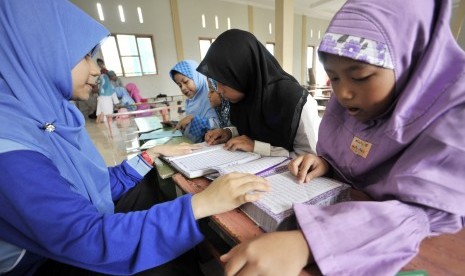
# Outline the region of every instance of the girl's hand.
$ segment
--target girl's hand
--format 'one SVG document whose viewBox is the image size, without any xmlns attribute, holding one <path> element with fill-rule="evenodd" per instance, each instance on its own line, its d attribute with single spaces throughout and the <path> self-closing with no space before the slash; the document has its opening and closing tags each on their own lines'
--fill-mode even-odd
<svg viewBox="0 0 465 276">
<path fill-rule="evenodd" d="M 184 130 L 189 123 L 193 120 L 194 116 L 195 115 L 188 115 L 179 121 L 177 125 L 175 127 L 173 131 L 173 132 L 180 129 L 180 130 Z"/>
<path fill-rule="evenodd" d="M 152 159 L 153 160 L 159 156 L 159 155 L 168 156 L 174 156 L 183 155 L 187 154 L 192 153 L 193 150 L 202 148 L 202 146 L 198 144 L 194 144 L 182 143 L 180 144 L 172 144 L 158 145 L 151 148 L 146 151 Z"/>
<path fill-rule="evenodd" d="M 254 149 L 254 140 L 250 139 L 249 137 L 245 135 L 240 135 L 242 136 L 235 137 L 231 139 L 225 144 L 224 148 L 227 150 L 234 151 L 239 150 L 247 152 L 252 152 Z"/>
<path fill-rule="evenodd" d="M 206 189 L 192 196 L 192 208 L 196 219 L 198 219 L 232 210 L 245 203 L 258 200 L 262 195 L 262 193 L 271 190 L 266 179 L 256 176 L 252 174 L 240 173 L 232 173 L 222 176 L 213 181 Z"/>
<path fill-rule="evenodd" d="M 322 158 L 311 154 L 304 155 L 299 156 L 291 161 L 288 165 L 289 170 L 297 179 L 299 183 L 305 182 L 306 183 L 312 179 L 324 175 L 329 171 L 330 167 L 328 163 Z"/>
<path fill-rule="evenodd" d="M 298 275 L 301 271 L 310 261 L 313 262 L 310 250 L 302 232 L 299 229 L 294 231 L 275 232 L 264 234 L 235 246 L 227 253 L 220 257 L 221 261 L 226 262 L 225 271 L 227 276 L 234 275 Z"/>
<path fill-rule="evenodd" d="M 219 129 L 215 129 L 208 131 L 205 135 L 205 142 L 209 145 L 213 145 L 225 143 L 229 140 L 231 139 L 232 135 L 231 131 L 229 129 L 225 129 L 217 128 Z"/>
</svg>

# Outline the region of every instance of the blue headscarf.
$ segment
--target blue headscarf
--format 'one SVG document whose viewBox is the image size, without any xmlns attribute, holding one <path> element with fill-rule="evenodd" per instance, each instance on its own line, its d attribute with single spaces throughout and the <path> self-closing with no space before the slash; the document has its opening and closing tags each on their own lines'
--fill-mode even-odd
<svg viewBox="0 0 465 276">
<path fill-rule="evenodd" d="M 193 80 L 195 84 L 196 88 L 196 94 L 190 99 L 186 99 L 186 114 L 190 116 L 190 114 L 199 116 L 202 118 L 217 118 L 216 112 L 210 105 L 207 95 L 209 90 L 206 77 L 200 73 L 196 71 L 198 63 L 192 60 L 184 60 L 177 63 L 170 71 L 170 77 L 174 80 L 174 76 L 177 72 Z"/>
<path fill-rule="evenodd" d="M 13 1 L 0 1 L 0 86 L 0 120 L 2 124 L 0 131 L 0 152 L 5 152 L 23 149 L 39 152 L 50 159 L 58 169 L 60 173 L 69 183 L 70 189 L 88 199 L 102 213 L 113 213 L 108 171 L 102 158 L 94 146 L 85 129 L 83 114 L 69 101 L 72 94 L 72 83 L 71 70 L 109 34 L 105 28 L 68 1 L 52 0 L 31 1 L 27 0 L 15 0 Z"/>
</svg>

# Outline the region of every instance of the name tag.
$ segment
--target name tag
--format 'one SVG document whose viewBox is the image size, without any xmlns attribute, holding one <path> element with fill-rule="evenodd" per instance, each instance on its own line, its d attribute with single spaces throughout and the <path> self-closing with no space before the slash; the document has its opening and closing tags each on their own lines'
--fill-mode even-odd
<svg viewBox="0 0 465 276">
<path fill-rule="evenodd" d="M 366 158 L 371 148 L 372 144 L 368 142 L 364 141 L 357 137 L 354 137 L 351 144 L 351 149 L 355 154 L 360 156 L 364 158 Z"/>
</svg>

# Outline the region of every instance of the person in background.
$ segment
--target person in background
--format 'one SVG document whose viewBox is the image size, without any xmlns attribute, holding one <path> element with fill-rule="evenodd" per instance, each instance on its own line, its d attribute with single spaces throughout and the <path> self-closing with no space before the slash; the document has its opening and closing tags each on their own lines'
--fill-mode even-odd
<svg viewBox="0 0 465 276">
<path fill-rule="evenodd" d="M 125 87 L 130 96 L 134 101 L 137 107 L 137 110 L 146 110 L 151 108 L 151 106 L 147 103 L 147 99 L 142 97 L 138 88 L 136 84 L 134 83 L 127 83 Z M 148 116 L 153 115 L 153 112 L 148 111 L 140 114 L 137 116 Z"/>
<path fill-rule="evenodd" d="M 125 87 L 115 87 L 115 92 L 118 98 L 120 103 L 119 105 L 121 108 L 125 108 L 129 111 L 133 111 L 137 110 L 137 106 L 136 106 L 135 102 L 131 96 L 130 96 Z"/>
<path fill-rule="evenodd" d="M 152 206 L 149 198 L 146 209 L 116 213 L 131 206 L 145 196 L 139 183 L 152 166 L 153 160 L 160 155 L 178 155 L 188 153 L 199 147 L 195 145 L 161 146 L 151 148 L 116 166 L 107 168 L 102 158 L 88 136 L 83 115 L 69 100 L 86 100 L 101 72 L 91 57 L 99 49 L 98 45 L 109 33 L 104 27 L 68 1 L 54 0 L 33 1 L 16 0 L 12 1 L 0 1 L 0 84 L 0 119 L 5 128 L 0 128 L 0 274 L 15 275 L 128 275 L 143 271 L 143 275 L 200 275 L 198 267 L 186 265 L 192 258 L 177 262 L 180 256 L 204 239 L 196 220 L 210 215 L 231 210 L 243 203 L 256 200 L 261 196 L 251 191 L 270 189 L 264 179 L 248 174 L 230 174 L 215 181 L 204 191 L 195 195 L 187 194 L 168 202 Z M 144 187 L 153 189 L 153 183 Z M 136 199 L 128 203 L 127 197 Z"/>
<path fill-rule="evenodd" d="M 114 88 L 111 83 L 109 78 L 107 74 L 102 74 L 98 77 L 99 93 L 97 99 L 97 111 L 96 109 L 97 118 L 96 123 L 102 123 L 107 120 L 106 115 L 113 114 L 114 112 L 114 106 L 119 103 L 117 95 Z"/>
<path fill-rule="evenodd" d="M 205 139 L 208 144 L 226 143 L 225 148 L 231 150 L 253 151 L 264 156 L 285 156 L 308 153 L 316 153 L 315 148 L 320 118 L 317 111 L 317 103 L 301 85 L 292 76 L 285 72 L 263 44 L 259 42 L 253 34 L 242 30 L 232 29 L 221 34 L 211 45 L 205 57 L 196 70 L 217 82 L 218 90 L 225 99 L 231 103 L 230 116 L 231 123 L 235 127 L 211 130 L 205 135 Z"/>
<path fill-rule="evenodd" d="M 114 71 L 110 70 L 107 74 L 109 76 L 111 83 L 115 88 L 120 87 L 125 87 L 122 82 L 122 80 L 118 77 Z"/>
<path fill-rule="evenodd" d="M 99 58 L 97 58 L 97 63 L 100 69 L 100 73 L 103 74 L 108 74 L 109 71 L 108 70 L 106 67 L 104 62 L 103 59 Z"/>
<path fill-rule="evenodd" d="M 216 80 L 208 79 L 208 85 L 209 89 L 208 98 L 210 102 L 210 104 L 215 110 L 218 116 L 218 122 L 219 128 L 223 128 L 231 126 L 229 115 L 230 111 L 230 105 L 228 101 L 224 99 L 221 95 L 217 90 Z"/>
<path fill-rule="evenodd" d="M 192 60 L 184 60 L 179 62 L 171 69 L 169 74 L 172 79 L 179 87 L 181 91 L 187 98 L 185 111 L 187 116 L 181 119 L 175 128 L 183 131 L 183 135 L 196 143 L 202 141 L 206 132 L 210 129 L 218 127 L 218 117 L 215 111 L 210 105 L 207 96 L 209 90 L 206 77 L 196 71 L 198 63 Z"/>
<path fill-rule="evenodd" d="M 142 103 L 145 99 L 140 94 L 140 92 L 136 84 L 134 83 L 127 83 L 125 87 L 130 96 L 131 96 L 136 103 Z"/>
<path fill-rule="evenodd" d="M 312 178 L 324 175 L 339 178 L 369 195 L 374 201 L 345 202 L 326 207 L 298 204 L 294 206 L 300 230 L 266 234 L 236 247 L 221 258 L 226 263 L 226 275 L 297 275 L 306 264 L 316 262 L 323 275 L 394 275 L 418 254 L 420 244 L 425 238 L 459 231 L 464 227 L 465 215 L 465 148 L 464 144 L 465 132 L 465 54 L 453 37 L 450 28 L 452 0 L 418 0 L 406 1 L 348 0 L 332 20 L 319 46 L 319 56 L 330 79 L 334 92 L 322 120 L 317 148 L 318 155 L 305 155 L 294 160 L 288 167 L 300 182 L 307 182 Z"/>
</svg>

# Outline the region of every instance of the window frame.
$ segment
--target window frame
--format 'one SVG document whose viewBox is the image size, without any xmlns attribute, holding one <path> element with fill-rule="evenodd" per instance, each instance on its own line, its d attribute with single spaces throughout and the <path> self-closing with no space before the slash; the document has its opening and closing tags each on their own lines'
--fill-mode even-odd
<svg viewBox="0 0 465 276">
<path fill-rule="evenodd" d="M 203 60 L 204 56 L 202 56 L 202 51 L 200 43 L 202 41 L 209 41 L 210 45 L 208 46 L 210 47 L 212 43 L 216 40 L 216 38 L 208 37 L 200 37 L 198 38 L 199 44 L 198 44 L 199 46 L 200 60 Z M 208 48 L 207 51 L 208 53 Z M 205 53 L 206 55 L 206 52 Z"/>
<path fill-rule="evenodd" d="M 269 51 L 271 55 L 275 56 L 276 43 L 274 42 L 266 42 L 265 44 L 265 48 Z M 273 47 L 273 52 L 270 52 L 268 48 L 268 45 L 272 45 Z"/>
<path fill-rule="evenodd" d="M 147 34 L 120 33 L 112 33 L 107 37 L 113 37 L 116 45 L 116 49 L 118 57 L 122 72 L 122 75 L 116 74 L 119 76 L 131 78 L 132 77 L 138 77 L 154 75 L 159 75 L 159 69 L 158 69 L 156 53 L 154 40 L 153 35 Z M 138 38 L 146 38 L 150 39 L 153 57 L 153 61 L 155 66 L 155 73 L 145 73 L 144 71 L 138 40 Z M 136 45 L 137 52 L 137 56 L 133 55 L 123 55 L 122 56 L 117 36 L 119 35 L 134 36 Z M 125 75 L 127 74 L 124 67 L 123 60 L 124 57 L 136 57 L 138 58 L 141 70 L 141 75 L 129 76 Z M 102 49 L 100 49 L 100 56 L 104 57 Z"/>
</svg>

